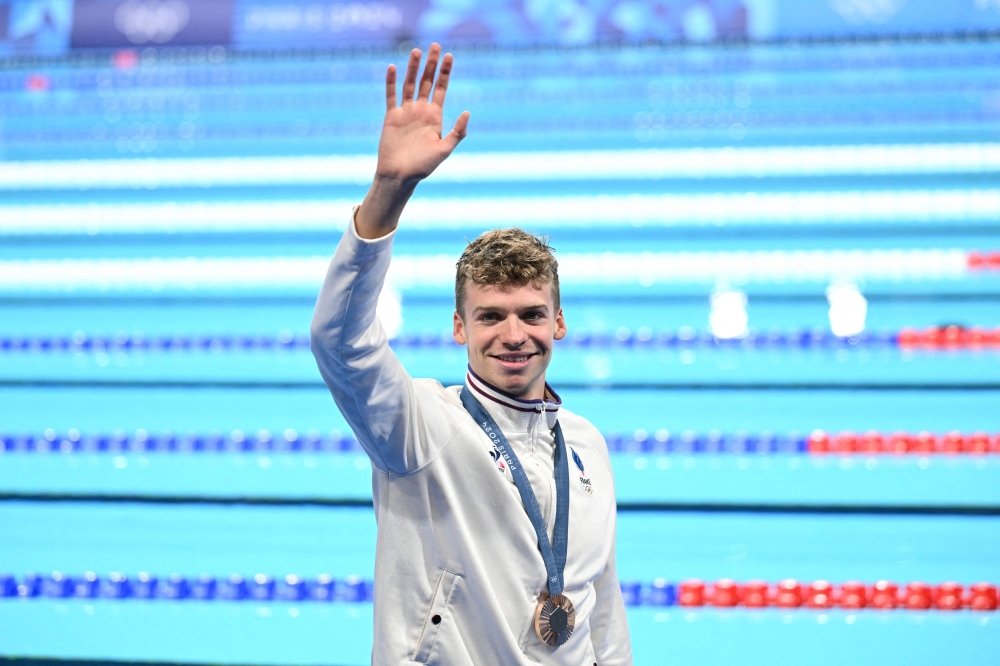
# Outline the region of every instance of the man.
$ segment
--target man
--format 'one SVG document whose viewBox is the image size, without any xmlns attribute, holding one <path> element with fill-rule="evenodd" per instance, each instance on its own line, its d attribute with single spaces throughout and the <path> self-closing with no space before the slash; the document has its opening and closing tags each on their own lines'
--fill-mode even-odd
<svg viewBox="0 0 1000 666">
<path fill-rule="evenodd" d="M 470 665 L 562 664 L 575 666 L 632 664 L 628 628 L 614 560 L 615 508 L 613 481 L 605 440 L 590 423 L 562 408 L 559 397 L 544 381 L 555 341 L 567 334 L 559 299 L 557 265 L 550 248 L 541 240 L 517 229 L 490 231 L 469 244 L 458 265 L 453 339 L 468 346 L 469 368 L 465 386 L 444 387 L 434 380 L 410 378 L 391 350 L 374 312 L 389 264 L 393 234 L 402 211 L 418 182 L 432 173 L 466 135 L 469 113 L 462 113 L 449 134 L 441 138 L 442 111 L 453 59 L 445 54 L 435 85 L 440 46 L 433 44 L 418 86 L 420 51 L 411 52 L 403 87 L 403 103 L 396 105 L 396 69 L 390 65 L 386 77 L 387 106 L 374 182 L 339 244 L 318 300 L 312 326 L 312 350 L 334 399 L 372 461 L 374 504 L 378 526 L 376 555 L 373 664 L 380 665 L 411 663 Z"/>
</svg>

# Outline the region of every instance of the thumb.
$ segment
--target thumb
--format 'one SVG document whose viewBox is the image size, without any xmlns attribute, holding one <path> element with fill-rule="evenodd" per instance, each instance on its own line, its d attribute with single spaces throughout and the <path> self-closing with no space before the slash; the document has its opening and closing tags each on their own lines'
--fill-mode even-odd
<svg viewBox="0 0 1000 666">
<path fill-rule="evenodd" d="M 442 140 L 446 142 L 449 153 L 454 150 L 460 142 L 467 134 L 467 130 L 470 114 L 468 111 L 464 111 L 456 121 L 452 130 Z"/>
</svg>

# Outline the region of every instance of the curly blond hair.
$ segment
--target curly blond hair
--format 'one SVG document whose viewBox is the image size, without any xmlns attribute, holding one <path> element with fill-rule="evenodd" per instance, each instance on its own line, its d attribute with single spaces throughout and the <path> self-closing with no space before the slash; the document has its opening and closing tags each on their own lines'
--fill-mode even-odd
<svg viewBox="0 0 1000 666">
<path fill-rule="evenodd" d="M 487 231 L 468 244 L 457 264 L 455 291 L 456 309 L 460 316 L 464 316 L 464 305 L 468 280 L 484 285 L 517 286 L 528 284 L 538 285 L 550 284 L 556 312 L 560 306 L 558 265 L 553 253 L 555 249 L 548 245 L 547 239 L 525 232 L 517 227 Z"/>
</svg>

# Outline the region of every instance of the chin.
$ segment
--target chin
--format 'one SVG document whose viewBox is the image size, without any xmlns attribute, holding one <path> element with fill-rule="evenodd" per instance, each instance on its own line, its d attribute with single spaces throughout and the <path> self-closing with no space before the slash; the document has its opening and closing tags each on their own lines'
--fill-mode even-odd
<svg viewBox="0 0 1000 666">
<path fill-rule="evenodd" d="M 499 388 L 509 393 L 516 395 L 526 390 L 530 383 L 524 377 L 510 377 L 504 376 L 499 378 L 495 385 Z"/>
<path fill-rule="evenodd" d="M 522 374 L 503 375 L 498 376 L 494 386 L 508 393 L 517 397 L 522 397 L 529 392 L 539 379 L 538 375 L 526 373 Z"/>
<path fill-rule="evenodd" d="M 477 371 L 477 374 L 488 383 L 496 388 L 513 395 L 517 396 L 525 391 L 531 383 L 529 379 L 524 374 L 518 373 L 506 373 L 501 371 L 495 372 L 481 373 Z"/>
</svg>

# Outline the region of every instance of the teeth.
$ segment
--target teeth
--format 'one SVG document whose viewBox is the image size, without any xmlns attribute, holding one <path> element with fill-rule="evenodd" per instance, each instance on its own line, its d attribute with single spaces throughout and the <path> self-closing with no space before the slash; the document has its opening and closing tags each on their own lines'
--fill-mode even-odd
<svg viewBox="0 0 1000 666">
<path fill-rule="evenodd" d="M 521 362 L 525 361 L 528 357 L 526 354 L 521 356 L 500 356 L 500 359 L 506 362 Z"/>
</svg>

